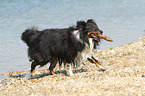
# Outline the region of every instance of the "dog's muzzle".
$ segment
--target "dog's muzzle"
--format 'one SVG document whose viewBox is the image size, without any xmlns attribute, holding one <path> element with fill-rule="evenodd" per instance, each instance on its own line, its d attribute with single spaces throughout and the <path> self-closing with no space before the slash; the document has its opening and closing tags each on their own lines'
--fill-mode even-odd
<svg viewBox="0 0 145 96">
<path fill-rule="evenodd" d="M 112 42 L 114 41 L 110 38 L 101 34 L 98 30 L 97 32 L 89 32 L 88 35 L 89 38 L 92 38 L 97 40 L 98 39 L 103 39 L 110 42 Z"/>
</svg>

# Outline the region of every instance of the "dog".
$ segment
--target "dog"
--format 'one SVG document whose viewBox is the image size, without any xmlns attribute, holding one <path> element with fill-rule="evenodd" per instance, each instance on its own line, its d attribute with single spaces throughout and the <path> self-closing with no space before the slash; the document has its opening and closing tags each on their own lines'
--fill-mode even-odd
<svg viewBox="0 0 145 96">
<path fill-rule="evenodd" d="M 66 64 L 67 66 L 67 74 L 71 76 L 73 73 L 71 67 L 71 63 L 75 62 L 77 67 L 79 67 L 82 63 L 82 61 L 88 57 L 91 57 L 93 52 L 93 48 L 100 44 L 99 43 L 101 38 L 99 37 L 103 35 L 103 31 L 98 28 L 98 26 L 93 19 L 90 19 L 86 21 L 88 22 L 82 21 L 77 21 L 76 25 L 72 27 L 59 29 L 47 29 L 40 31 L 36 28 L 35 27 L 27 29 L 22 33 L 21 39 L 27 44 L 28 48 L 28 54 L 29 60 L 32 60 L 30 72 L 32 77 L 34 76 L 35 71 L 35 67 L 38 65 L 43 66 L 50 62 L 50 65 L 49 70 L 52 75 L 55 74 L 53 70 L 55 67 L 58 61 L 60 61 Z"/>
</svg>

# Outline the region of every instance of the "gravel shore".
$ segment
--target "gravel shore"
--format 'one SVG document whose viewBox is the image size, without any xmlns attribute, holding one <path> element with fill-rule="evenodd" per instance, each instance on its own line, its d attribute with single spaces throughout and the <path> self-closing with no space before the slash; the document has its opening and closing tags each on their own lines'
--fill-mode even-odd
<svg viewBox="0 0 145 96">
<path fill-rule="evenodd" d="M 96 52 L 95 53 L 94 57 L 101 62 L 105 62 L 101 65 L 107 68 L 107 71 L 103 72 L 100 72 L 98 68 L 93 64 L 89 63 L 88 61 L 84 61 L 85 65 L 82 66 L 80 70 L 76 71 L 75 72 L 73 76 L 64 76 L 65 72 L 63 71 L 58 71 L 56 75 L 49 75 L 48 68 L 39 69 L 38 68 L 36 77 L 33 79 L 28 80 L 22 77 L 27 73 L 23 72 L 10 73 L 8 74 L 12 77 L 7 77 L 1 80 L 0 81 L 0 96 L 126 96 L 130 95 L 137 96 L 143 96 L 145 93 L 145 78 L 143 74 L 145 74 L 145 37 L 140 40 L 141 41 L 136 41 L 122 46 L 109 49 L 105 50 L 100 50 Z M 55 69 L 58 70 L 58 68 Z"/>
</svg>

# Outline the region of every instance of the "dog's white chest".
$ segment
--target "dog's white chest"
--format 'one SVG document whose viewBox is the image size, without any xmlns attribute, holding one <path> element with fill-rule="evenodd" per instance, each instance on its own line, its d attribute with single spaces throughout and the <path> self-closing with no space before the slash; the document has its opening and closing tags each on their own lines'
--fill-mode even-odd
<svg viewBox="0 0 145 96">
<path fill-rule="evenodd" d="M 75 59 L 76 64 L 76 68 L 80 66 L 81 65 L 83 60 L 89 57 L 91 57 L 93 49 L 94 43 L 92 38 L 88 38 L 89 42 L 89 43 L 88 45 L 85 41 L 84 43 L 83 41 L 80 37 L 79 30 L 77 30 L 73 32 L 74 37 L 80 42 L 80 43 L 85 44 L 85 48 L 80 52 L 78 54 L 76 58 Z"/>
<path fill-rule="evenodd" d="M 94 44 L 92 39 L 90 37 L 89 39 L 89 44 L 91 45 L 86 46 L 86 47 L 82 52 L 83 57 L 84 55 L 84 59 L 91 56 L 93 49 Z"/>
<path fill-rule="evenodd" d="M 94 43 L 92 39 L 90 37 L 89 39 L 89 45 L 86 45 L 86 46 L 83 50 L 82 52 L 78 53 L 78 55 L 75 61 L 76 61 L 76 66 L 77 64 L 76 68 L 78 68 L 81 64 L 82 66 L 82 61 L 87 58 L 90 57 L 91 57 L 93 50 Z"/>
</svg>

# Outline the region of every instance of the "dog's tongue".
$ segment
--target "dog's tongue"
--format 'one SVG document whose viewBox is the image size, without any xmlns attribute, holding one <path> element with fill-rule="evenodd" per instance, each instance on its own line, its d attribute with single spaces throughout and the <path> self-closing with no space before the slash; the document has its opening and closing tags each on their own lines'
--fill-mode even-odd
<svg viewBox="0 0 145 96">
<path fill-rule="evenodd" d="M 98 38 L 98 37 L 110 42 L 112 42 L 114 41 L 110 38 L 106 36 L 100 35 L 102 36 L 96 36 L 93 34 L 91 34 L 92 37 L 97 38 Z"/>
<path fill-rule="evenodd" d="M 92 37 L 96 38 L 98 37 L 93 34 L 91 34 Z"/>
</svg>

